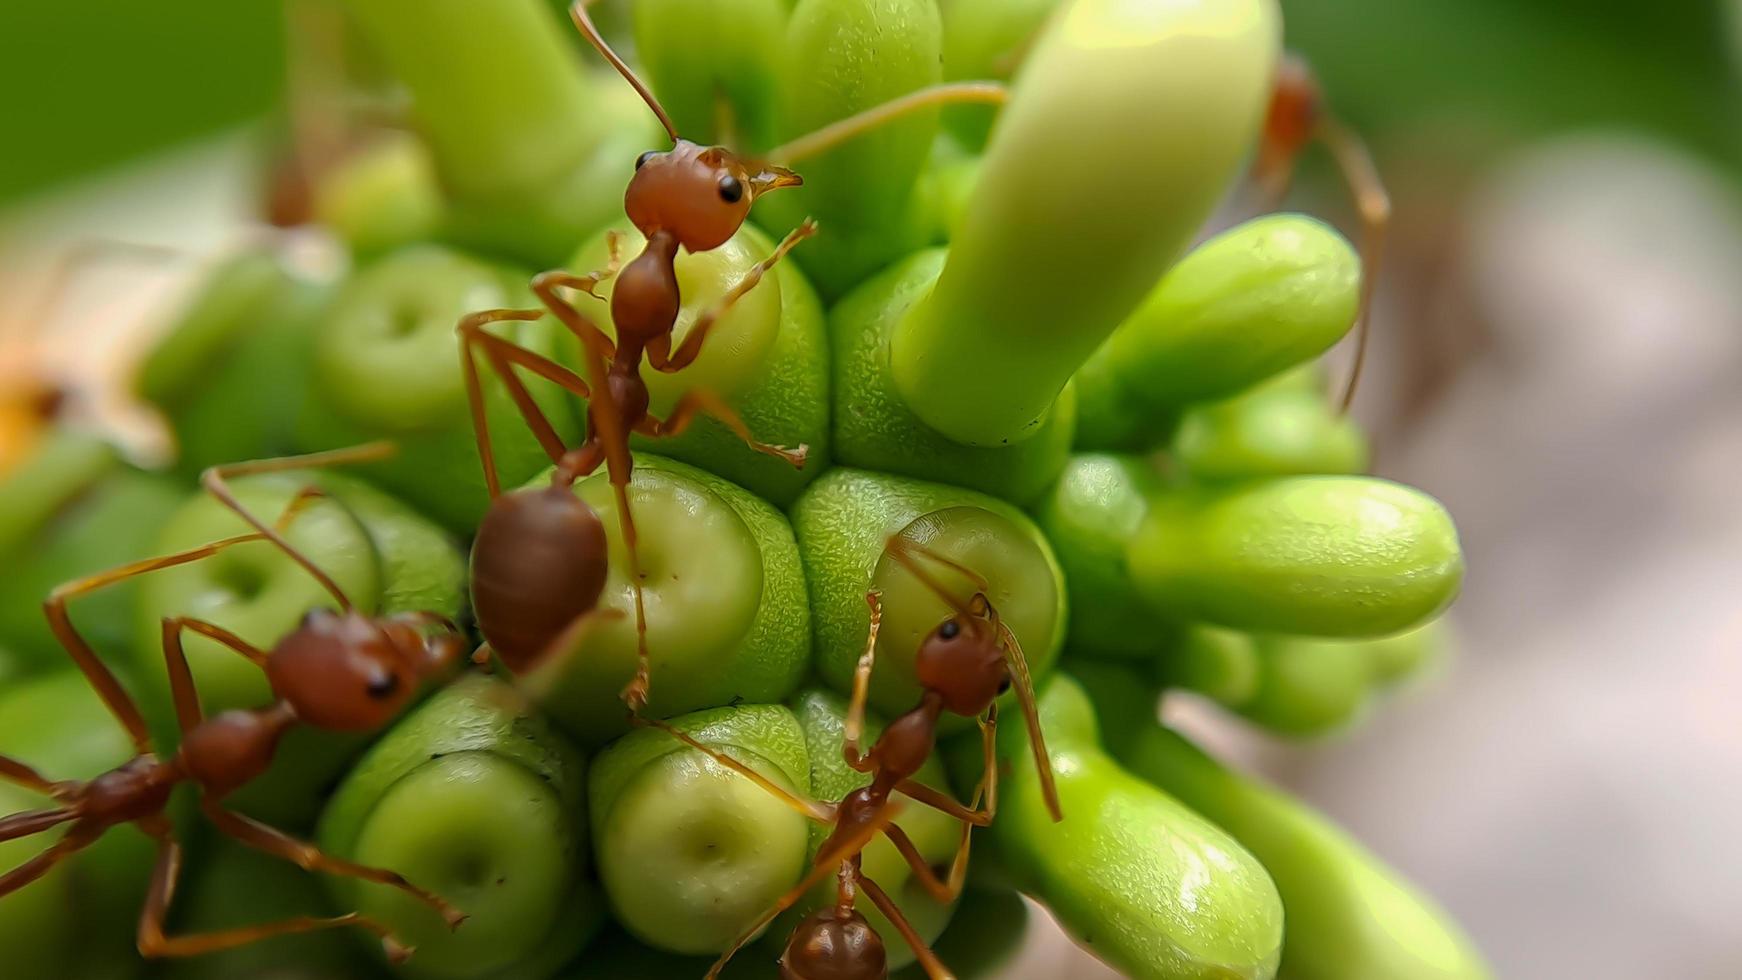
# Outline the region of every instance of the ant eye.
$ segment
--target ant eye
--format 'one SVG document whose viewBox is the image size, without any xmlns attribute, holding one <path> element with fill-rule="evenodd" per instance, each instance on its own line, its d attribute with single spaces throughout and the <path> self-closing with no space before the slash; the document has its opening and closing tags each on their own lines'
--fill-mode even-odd
<svg viewBox="0 0 1742 980">
<path fill-rule="evenodd" d="M 649 150 L 640 155 L 635 162 L 635 170 L 639 171 L 648 161 L 659 154 L 659 151 Z"/>
<path fill-rule="evenodd" d="M 392 695 L 399 688 L 399 676 L 389 671 L 372 678 L 368 683 L 366 691 L 370 697 L 379 700 L 384 699 Z"/>
<path fill-rule="evenodd" d="M 726 203 L 737 203 L 744 197 L 744 186 L 736 177 L 728 175 L 721 178 L 719 182 L 719 195 Z"/>
<path fill-rule="evenodd" d="M 939 636 L 946 640 L 953 640 L 960 634 L 960 625 L 955 619 L 951 619 L 942 624 L 938 631 Z"/>
</svg>

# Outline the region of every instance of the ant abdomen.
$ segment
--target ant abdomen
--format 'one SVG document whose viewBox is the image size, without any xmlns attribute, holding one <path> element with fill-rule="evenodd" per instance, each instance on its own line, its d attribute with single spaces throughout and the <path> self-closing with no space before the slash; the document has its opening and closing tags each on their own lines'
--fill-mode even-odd
<svg viewBox="0 0 1742 980">
<path fill-rule="evenodd" d="M 826 907 L 807 916 L 795 929 L 780 962 L 780 980 L 883 980 L 888 977 L 886 950 L 879 935 L 856 909 L 849 909 L 844 916 L 835 907 Z"/>
<path fill-rule="evenodd" d="M 598 516 L 567 487 L 552 486 L 504 494 L 496 499 L 480 525 L 471 555 L 471 589 L 474 614 L 481 634 L 512 672 L 528 671 L 567 627 L 596 607 L 603 589 L 608 566 L 606 535 Z"/>
</svg>

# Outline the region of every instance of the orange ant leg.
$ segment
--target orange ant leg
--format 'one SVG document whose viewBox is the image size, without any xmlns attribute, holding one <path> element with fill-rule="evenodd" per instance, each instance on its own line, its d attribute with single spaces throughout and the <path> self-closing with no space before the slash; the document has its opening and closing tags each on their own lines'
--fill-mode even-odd
<svg viewBox="0 0 1742 980">
<path fill-rule="evenodd" d="M 46 796 L 59 798 L 70 789 L 79 784 L 57 782 L 49 779 L 27 764 L 0 754 L 0 780 L 10 782 Z"/>
<path fill-rule="evenodd" d="M 67 610 L 67 603 L 74 598 L 149 572 L 198 561 L 234 545 L 266 539 L 263 534 L 256 532 L 236 536 L 184 551 L 131 563 L 56 587 L 44 605 L 45 616 L 58 640 L 132 739 L 136 753 L 144 756 L 154 751 L 144 720 L 137 707 L 115 676 L 96 654 L 73 625 Z"/>
<path fill-rule="evenodd" d="M 76 827 L 74 832 L 69 834 L 39 854 L 0 877 L 0 897 L 7 895 L 39 879 L 64 860 L 93 843 L 96 838 L 77 833 Z M 43 829 L 65 820 L 58 819 L 37 829 Z"/>
<path fill-rule="evenodd" d="M 853 690 L 844 724 L 843 755 L 848 766 L 859 772 L 872 772 L 876 767 L 875 759 L 861 752 L 860 743 L 863 732 L 865 707 L 868 697 L 870 680 L 874 666 L 877 639 L 882 620 L 881 594 L 874 589 L 866 593 L 866 601 L 870 608 L 870 620 L 866 643 L 855 669 Z"/>
<path fill-rule="evenodd" d="M 244 476 L 376 461 L 392 455 L 397 448 L 390 442 L 375 442 L 345 449 L 215 466 L 207 469 L 201 476 L 202 486 L 221 504 L 234 513 L 287 556 L 300 565 L 337 600 L 342 610 L 351 611 L 354 605 L 334 580 L 311 560 L 288 542 L 280 531 L 267 525 L 240 503 L 228 486 L 228 479 Z"/>
<path fill-rule="evenodd" d="M 650 415 L 635 427 L 635 431 L 651 438 L 673 438 L 687 430 L 698 415 L 706 415 L 722 423 L 755 451 L 781 459 L 798 468 L 802 468 L 808 458 L 808 445 L 802 444 L 795 449 L 760 442 L 755 440 L 748 427 L 734 409 L 717 395 L 704 389 L 691 389 L 682 396 L 667 419 L 662 421 Z"/>
<path fill-rule="evenodd" d="M 883 829 L 891 824 L 899 810 L 899 806 L 888 806 L 865 825 L 817 855 L 811 869 L 801 881 L 781 897 L 743 932 L 715 963 L 706 975 L 706 980 L 716 980 L 731 958 L 780 914 L 793 906 L 832 873 L 838 873 L 840 865 L 861 852 Z"/>
<path fill-rule="evenodd" d="M 913 951 L 930 980 L 955 980 L 955 975 L 947 968 L 919 935 L 900 909 L 875 881 L 861 874 L 858 881 L 859 887 L 896 928 Z"/>
<path fill-rule="evenodd" d="M 581 397 L 589 397 L 591 388 L 581 377 L 562 365 L 484 330 L 482 324 L 501 319 L 538 319 L 544 314 L 528 317 L 520 315 L 534 311 L 504 310 L 471 315 L 463 319 L 458 329 L 462 337 L 463 357 L 470 362 L 473 347 L 482 347 L 493 371 L 504 384 L 523 419 L 553 462 L 559 461 L 568 449 L 513 368 L 518 366 Z M 474 433 L 485 433 L 479 444 L 481 452 L 488 448 L 487 421 L 482 421 L 484 414 L 481 389 L 474 416 Z M 487 484 L 495 480 L 493 457 L 485 457 Z M 512 316 L 494 316 L 494 314 L 516 314 Z"/>
<path fill-rule="evenodd" d="M 996 812 L 998 779 L 995 752 L 996 708 L 995 702 L 979 722 L 983 737 L 983 773 L 968 809 L 951 802 L 957 812 L 949 813 L 962 821 L 961 834 L 947 879 L 940 880 L 912 842 L 899 826 L 892 825 L 886 830 L 886 834 L 918 876 L 922 886 L 939 902 L 953 901 L 965 885 L 973 826 L 990 826 Z M 979 808 L 983 798 L 985 802 L 984 810 Z"/>
<path fill-rule="evenodd" d="M 485 324 L 507 320 L 534 321 L 543 317 L 543 310 L 498 309 L 468 315 L 461 320 L 456 329 L 462 339 L 460 357 L 474 433 L 488 493 L 493 500 L 501 494 L 500 482 L 496 467 L 481 383 L 472 347 L 490 335 L 482 329 Z M 499 376 L 506 377 L 509 373 L 491 360 Z M 517 407 L 523 406 L 511 383 L 510 392 L 515 395 Z"/>
<path fill-rule="evenodd" d="M 179 936 L 165 935 L 165 924 L 182 868 L 182 854 L 180 845 L 166 826 L 157 828 L 159 854 L 137 930 L 137 949 L 146 958 L 198 956 L 243 946 L 269 938 L 353 926 L 365 929 L 380 939 L 391 962 L 402 963 L 413 950 L 394 939 L 387 927 L 357 913 L 325 918 L 305 916 L 251 926 Z"/>
<path fill-rule="evenodd" d="M 66 807 L 59 807 L 20 812 L 0 819 L 0 842 L 8 841 L 33 835 L 78 817 L 77 809 Z"/>
<path fill-rule="evenodd" d="M 787 164 L 819 154 L 912 112 L 948 105 L 972 103 L 1002 105 L 1009 100 L 1008 87 L 996 82 L 978 81 L 940 84 L 919 89 L 825 126 L 774 148 L 762 156 L 767 160 Z"/>
<path fill-rule="evenodd" d="M 1361 139 L 1337 119 L 1328 117 L 1320 121 L 1319 135 L 1337 162 L 1350 189 L 1363 225 L 1360 250 L 1361 274 L 1356 350 L 1353 365 L 1340 402 L 1340 411 L 1347 412 L 1354 398 L 1365 362 L 1370 336 L 1370 322 L 1383 242 L 1391 218 L 1391 201 L 1371 156 Z"/>
<path fill-rule="evenodd" d="M 669 352 L 670 335 L 663 335 L 648 344 L 646 354 L 648 363 L 657 370 L 666 373 L 674 373 L 688 367 L 699 355 L 707 337 L 720 318 L 762 281 L 770 270 L 800 242 L 816 233 L 817 223 L 808 218 L 781 241 L 769 256 L 753 265 L 716 303 L 700 314 L 675 352 Z"/>
<path fill-rule="evenodd" d="M 240 814 L 222 808 L 214 800 L 206 799 L 201 802 L 201 809 L 217 829 L 247 846 L 292 863 L 308 871 L 355 878 L 396 888 L 429 906 L 443 916 L 450 928 L 456 928 L 467 917 L 438 896 L 412 884 L 397 872 L 358 864 L 326 854 L 314 846 Z"/>
<path fill-rule="evenodd" d="M 835 809 L 832 805 L 810 800 L 793 793 L 754 769 L 719 750 L 662 721 L 645 718 L 642 723 L 661 730 L 687 746 L 703 753 L 720 765 L 750 780 L 801 814 L 820 823 L 829 823 L 835 819 Z"/>
</svg>

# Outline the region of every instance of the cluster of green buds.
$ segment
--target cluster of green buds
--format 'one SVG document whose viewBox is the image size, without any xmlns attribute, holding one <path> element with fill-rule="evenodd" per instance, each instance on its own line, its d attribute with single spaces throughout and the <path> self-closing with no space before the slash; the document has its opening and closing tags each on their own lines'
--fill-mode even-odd
<svg viewBox="0 0 1742 980">
<path fill-rule="evenodd" d="M 940 897 L 886 835 L 864 845 L 860 871 L 891 897 L 913 934 L 859 896 L 896 972 L 928 945 L 960 975 L 994 975 L 1027 921 L 1015 893 L 1034 897 L 1088 950 L 1130 977 L 1475 980 L 1487 971 L 1454 923 L 1373 856 L 1300 803 L 1224 768 L 1158 721 L 1158 698 L 1187 689 L 1286 736 L 1332 729 L 1429 661 L 1464 568 L 1452 520 L 1427 494 L 1368 475 L 1365 437 L 1335 406 L 1317 359 L 1349 332 L 1362 301 L 1357 251 L 1329 225 L 1296 214 L 1261 217 L 1193 245 L 1254 151 L 1277 71 L 1283 24 L 1276 0 L 635 0 L 608 21 L 683 135 L 757 159 L 825 126 L 942 82 L 1008 82 L 1002 105 L 922 105 L 798 162 L 806 186 L 768 197 L 724 246 L 675 258 L 682 335 L 808 215 L 822 230 L 730 308 L 689 368 L 645 377 L 655 418 L 696 388 L 717 394 L 761 442 L 810 448 L 802 469 L 754 452 L 726 425 L 704 418 L 676 439 L 637 437 L 627 500 L 639 532 L 633 564 L 605 468 L 573 485 L 605 530 L 609 560 L 598 623 L 530 682 L 468 668 L 372 737 L 298 732 L 233 804 L 346 860 L 397 871 L 470 915 L 455 931 L 402 892 L 346 877 L 311 891 L 307 875 L 218 841 L 189 808 L 176 821 L 193 855 L 170 925 L 189 933 L 296 915 L 363 912 L 417 951 L 389 965 L 366 932 L 299 935 L 167 965 L 164 976 L 563 978 L 696 975 L 806 877 L 831 831 L 771 793 L 838 802 L 872 778 L 844 760 L 857 667 L 881 602 L 863 746 L 922 698 L 915 654 L 953 607 L 885 551 L 897 536 L 971 569 L 1033 674 L 1044 753 L 1007 694 L 993 754 L 1003 781 L 991 826 L 974 830 L 968 890 Z M 126 740 L 62 661 L 38 611 L 50 587 L 106 567 L 243 533 L 239 518 L 190 486 L 209 464 L 392 440 L 396 455 L 344 471 L 271 472 L 235 480 L 236 495 L 258 514 L 277 514 L 309 484 L 320 489 L 285 535 L 370 615 L 424 610 L 468 622 L 466 547 L 489 506 L 455 325 L 480 309 L 538 306 L 528 284 L 541 267 L 591 272 L 644 246 L 621 209 L 634 160 L 666 139 L 636 91 L 599 65 L 544 0 L 342 0 L 357 46 L 405 88 L 415 131 L 360 147 L 317 186 L 315 214 L 354 259 L 339 281 L 306 280 L 271 246 L 256 246 L 218 268 L 142 369 L 137 391 L 161 411 L 180 444 L 174 472 L 142 473 L 77 433 L 51 433 L 0 485 L 0 749 L 60 778 L 87 778 L 128 758 Z M 78 600 L 72 615 L 141 701 L 166 754 L 177 742 L 158 623 L 194 614 L 265 650 L 333 597 L 283 552 L 257 541 Z M 123 832 L 0 902 L 0 947 L 27 953 L 9 977 L 141 976 L 127 948 L 150 868 L 149 852 Z M 484 410 L 504 487 L 549 485 L 550 447 L 524 420 L 535 406 L 567 447 L 587 430 L 586 402 L 529 374 L 519 390 L 479 359 Z M 914 787 L 968 803 L 987 760 L 972 719 L 946 716 Z M 273 692 L 257 668 L 203 635 L 186 647 L 206 712 L 264 704 Z M 836 900 L 833 874 L 778 915 L 727 974 L 771 977 L 796 924 Z M 964 831 L 957 817 L 910 800 L 893 818 L 923 863 L 947 870 Z M 490 327 L 524 350 L 584 375 L 577 336 L 551 318 Z M 638 728 L 617 698 L 636 670 L 643 625 L 652 681 Z M 611 333 L 609 280 L 574 306 Z M 0 843 L 7 864 L 31 854 L 27 840 Z M 31 806 L 28 792 L 5 788 L 6 811 Z"/>
</svg>

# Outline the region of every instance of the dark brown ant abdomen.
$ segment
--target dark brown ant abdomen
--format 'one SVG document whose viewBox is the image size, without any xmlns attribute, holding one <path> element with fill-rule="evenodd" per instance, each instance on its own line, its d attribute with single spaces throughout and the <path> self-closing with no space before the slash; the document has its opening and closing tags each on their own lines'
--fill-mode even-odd
<svg viewBox="0 0 1742 980">
<path fill-rule="evenodd" d="M 888 977 L 887 954 L 880 937 L 858 911 L 850 908 L 844 916 L 835 907 L 826 907 L 807 916 L 794 931 L 780 962 L 780 977 L 784 980 L 883 980 Z"/>
<path fill-rule="evenodd" d="M 605 532 L 596 514 L 567 488 L 553 486 L 514 492 L 497 497 L 480 526 L 471 556 L 471 586 L 473 609 L 481 634 L 512 672 L 520 673 L 531 668 L 565 629 L 596 606 L 604 587 L 608 559 Z"/>
</svg>

